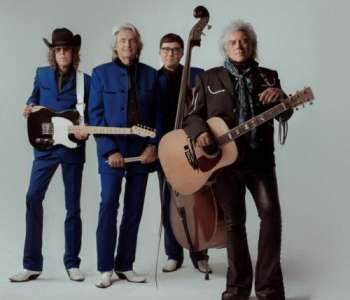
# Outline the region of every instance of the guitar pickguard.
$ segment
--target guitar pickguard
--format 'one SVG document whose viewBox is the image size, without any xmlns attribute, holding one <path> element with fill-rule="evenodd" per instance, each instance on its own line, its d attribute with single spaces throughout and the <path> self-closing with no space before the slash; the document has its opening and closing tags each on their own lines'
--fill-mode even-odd
<svg viewBox="0 0 350 300">
<path fill-rule="evenodd" d="M 73 123 L 68 119 L 62 117 L 56 116 L 51 119 L 53 130 L 53 145 L 63 145 L 68 148 L 72 149 L 77 147 L 78 145 L 74 142 L 69 139 L 68 131 L 68 127 L 73 125 Z"/>
</svg>

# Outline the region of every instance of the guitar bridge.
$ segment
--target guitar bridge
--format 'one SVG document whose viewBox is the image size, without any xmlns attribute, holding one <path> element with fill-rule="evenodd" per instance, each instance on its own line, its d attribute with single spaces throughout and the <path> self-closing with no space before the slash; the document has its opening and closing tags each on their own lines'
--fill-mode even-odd
<svg viewBox="0 0 350 300">
<path fill-rule="evenodd" d="M 188 144 L 184 146 L 184 150 L 186 158 L 187 158 L 188 162 L 194 170 L 198 169 L 199 165 L 199 163 L 195 153 L 192 140 L 189 139 L 189 146 Z"/>
</svg>

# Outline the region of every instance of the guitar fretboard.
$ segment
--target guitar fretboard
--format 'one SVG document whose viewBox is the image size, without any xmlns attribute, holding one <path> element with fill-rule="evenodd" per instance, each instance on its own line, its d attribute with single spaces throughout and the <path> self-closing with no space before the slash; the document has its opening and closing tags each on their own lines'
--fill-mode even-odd
<svg viewBox="0 0 350 300">
<path fill-rule="evenodd" d="M 109 134 L 113 135 L 118 134 L 130 134 L 132 133 L 130 128 L 107 127 L 93 126 L 88 126 L 84 127 L 80 126 L 71 126 L 67 129 L 69 133 L 73 133 L 79 129 L 83 129 L 87 131 L 90 134 Z"/>
<path fill-rule="evenodd" d="M 280 103 L 272 108 L 247 121 L 243 123 L 242 123 L 223 135 L 217 138 L 217 141 L 218 145 L 221 145 L 236 139 L 237 138 L 241 136 L 262 124 L 272 119 L 283 112 L 287 110 L 288 108 L 284 103 Z"/>
</svg>

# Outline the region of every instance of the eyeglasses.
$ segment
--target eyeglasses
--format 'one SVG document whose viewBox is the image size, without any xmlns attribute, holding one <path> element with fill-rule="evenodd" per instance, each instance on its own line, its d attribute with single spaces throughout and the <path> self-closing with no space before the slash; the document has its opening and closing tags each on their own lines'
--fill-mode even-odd
<svg viewBox="0 0 350 300">
<path fill-rule="evenodd" d="M 166 47 L 162 47 L 161 49 L 164 53 L 169 54 L 171 53 L 176 54 L 180 54 L 182 52 L 182 48 L 178 47 L 172 48 Z"/>
</svg>

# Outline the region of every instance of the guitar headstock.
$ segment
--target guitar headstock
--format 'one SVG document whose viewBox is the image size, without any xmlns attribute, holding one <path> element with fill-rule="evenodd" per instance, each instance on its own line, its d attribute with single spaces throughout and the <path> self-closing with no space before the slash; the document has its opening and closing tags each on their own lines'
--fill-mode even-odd
<svg viewBox="0 0 350 300">
<path fill-rule="evenodd" d="M 194 9 L 193 14 L 195 18 L 199 18 L 198 22 L 194 25 L 190 33 L 188 41 L 190 46 L 191 47 L 196 46 L 200 46 L 201 40 L 201 36 L 203 35 L 203 31 L 207 25 L 209 30 L 211 27 L 208 23 L 209 21 L 209 13 L 207 9 L 203 6 L 198 6 Z"/>
<path fill-rule="evenodd" d="M 296 108 L 301 105 L 303 105 L 308 102 L 311 104 L 312 104 L 312 100 L 314 100 L 314 96 L 312 91 L 310 87 L 307 87 L 300 91 L 298 91 L 293 95 L 289 96 L 287 100 L 283 103 L 288 106 L 286 107 L 292 108 Z"/>
<path fill-rule="evenodd" d="M 137 135 L 141 137 L 149 137 L 154 138 L 156 135 L 156 130 L 149 127 L 142 125 L 138 124 L 131 127 L 131 134 Z"/>
</svg>

